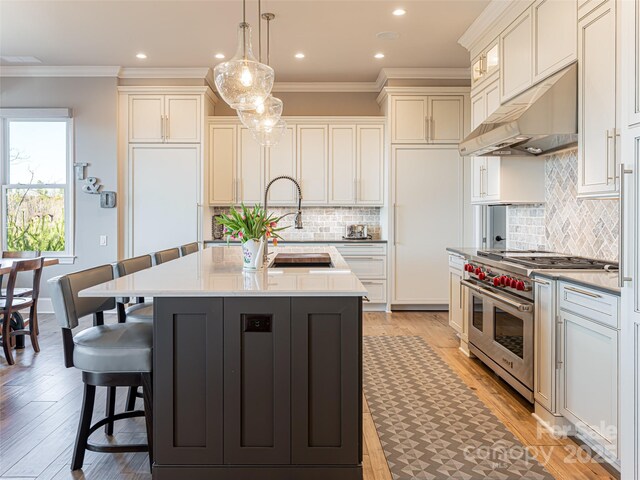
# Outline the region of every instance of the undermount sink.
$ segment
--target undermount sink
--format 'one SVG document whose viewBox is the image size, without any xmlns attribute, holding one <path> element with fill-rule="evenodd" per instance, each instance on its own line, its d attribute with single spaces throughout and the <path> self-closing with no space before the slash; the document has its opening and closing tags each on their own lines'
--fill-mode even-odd
<svg viewBox="0 0 640 480">
<path fill-rule="evenodd" d="M 278 253 L 271 264 L 269 268 L 333 268 L 330 255 L 327 253 Z"/>
</svg>

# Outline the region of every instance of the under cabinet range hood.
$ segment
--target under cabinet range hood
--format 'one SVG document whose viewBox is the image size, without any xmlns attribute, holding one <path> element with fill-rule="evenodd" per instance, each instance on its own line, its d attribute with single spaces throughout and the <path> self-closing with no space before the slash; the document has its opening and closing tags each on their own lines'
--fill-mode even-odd
<svg viewBox="0 0 640 480">
<path fill-rule="evenodd" d="M 578 141 L 577 100 L 577 65 L 573 64 L 523 93 L 501 106 L 458 145 L 461 156 L 543 156 L 562 150 L 575 147 Z"/>
</svg>

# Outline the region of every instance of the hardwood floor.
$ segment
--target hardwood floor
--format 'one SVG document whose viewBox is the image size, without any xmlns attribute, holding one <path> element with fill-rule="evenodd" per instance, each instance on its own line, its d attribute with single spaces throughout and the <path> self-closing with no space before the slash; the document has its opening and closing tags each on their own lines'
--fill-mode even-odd
<svg viewBox="0 0 640 480">
<path fill-rule="evenodd" d="M 55 479 L 150 480 L 146 454 L 103 454 L 87 452 L 83 471 L 73 472 L 69 470 L 73 440 L 75 436 L 82 394 L 80 373 L 76 370 L 63 368 L 60 330 L 52 315 L 42 315 L 40 321 L 40 353 L 35 355 L 28 343 L 24 350 L 16 352 L 16 365 L 9 367 L 4 359 L 0 359 L 0 478 L 51 480 Z M 566 463 L 577 446 L 570 439 L 558 440 L 538 430 L 529 405 L 478 361 L 467 358 L 459 352 L 457 339 L 448 325 L 446 312 L 404 312 L 392 314 L 376 313 L 365 314 L 364 335 L 418 335 L 425 339 L 489 408 L 537 457 L 557 479 L 568 480 L 615 479 L 596 461 Z M 390 480 L 391 476 L 366 401 L 364 405 L 364 453 L 363 464 L 365 480 Z M 144 442 L 144 419 L 136 418 L 115 423 L 115 436 L 110 442 Z M 119 389 L 117 409 L 122 410 L 126 394 L 125 389 Z M 95 405 L 105 406 L 105 389 L 100 389 Z M 99 432 L 95 433 L 92 441 L 108 440 Z M 80 325 L 90 326 L 90 320 L 85 318 Z"/>
</svg>

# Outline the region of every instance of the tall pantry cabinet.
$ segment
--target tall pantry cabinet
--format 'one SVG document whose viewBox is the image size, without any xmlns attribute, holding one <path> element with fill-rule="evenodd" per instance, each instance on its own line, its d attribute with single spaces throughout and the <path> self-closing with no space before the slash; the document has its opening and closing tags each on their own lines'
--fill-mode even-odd
<svg viewBox="0 0 640 480">
<path fill-rule="evenodd" d="M 203 192 L 207 191 L 206 163 L 202 160 L 207 150 L 205 129 L 207 116 L 212 115 L 216 99 L 209 87 L 201 86 L 179 87 L 118 87 L 119 97 L 119 224 L 118 257 L 136 256 L 194 241 L 202 241 L 202 227 L 205 217 L 203 210 Z M 231 134 L 227 131 L 220 134 Z"/>
<path fill-rule="evenodd" d="M 446 247 L 462 244 L 464 191 L 463 161 L 458 152 L 458 144 L 468 131 L 469 117 L 469 89 L 464 87 L 385 87 L 378 98 L 387 119 L 389 135 L 387 139 L 390 156 L 390 197 L 388 217 L 390 227 L 391 283 L 391 308 L 406 309 L 448 305 L 449 301 L 449 285 L 441 280 L 448 277 L 449 269 Z"/>
</svg>

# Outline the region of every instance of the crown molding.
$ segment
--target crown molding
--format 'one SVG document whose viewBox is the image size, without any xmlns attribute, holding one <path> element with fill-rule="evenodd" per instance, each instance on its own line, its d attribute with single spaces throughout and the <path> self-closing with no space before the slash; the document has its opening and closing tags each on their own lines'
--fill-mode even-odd
<svg viewBox="0 0 640 480">
<path fill-rule="evenodd" d="M 171 78 L 206 78 L 211 75 L 211 69 L 207 67 L 179 68 L 150 68 L 128 67 L 122 67 L 119 73 L 119 78 L 164 78 L 162 79 Z"/>
<path fill-rule="evenodd" d="M 511 12 L 521 11 L 531 5 L 531 0 L 492 0 L 463 34 L 458 41 L 459 44 L 469 51 L 473 50 L 475 45 L 482 39 L 491 28 Z"/>
<path fill-rule="evenodd" d="M 418 68 L 382 68 L 375 83 L 378 91 L 382 90 L 388 80 L 397 79 L 470 79 L 470 69 L 466 67 L 462 68 L 439 68 L 422 67 Z"/>
<path fill-rule="evenodd" d="M 276 82 L 273 87 L 272 91 L 277 92 L 370 92 L 377 93 L 379 90 L 375 82 Z"/>
<path fill-rule="evenodd" d="M 36 66 L 0 66 L 0 76 L 9 77 L 118 77 L 121 67 L 115 66 L 45 66 L 40 65 Z"/>
</svg>

